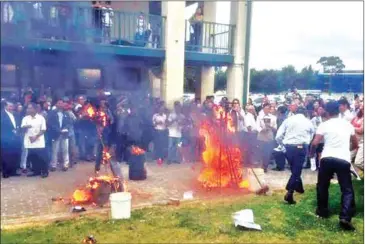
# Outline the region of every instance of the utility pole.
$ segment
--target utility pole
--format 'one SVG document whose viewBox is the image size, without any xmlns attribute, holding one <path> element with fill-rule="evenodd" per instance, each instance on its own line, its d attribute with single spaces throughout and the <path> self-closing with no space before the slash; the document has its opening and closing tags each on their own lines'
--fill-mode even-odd
<svg viewBox="0 0 365 244">
<path fill-rule="evenodd" d="M 247 10 L 246 15 L 246 23 L 245 44 L 245 51 L 244 64 L 243 85 L 243 97 L 242 102 L 243 104 L 247 104 L 248 96 L 249 92 L 248 90 L 249 86 L 248 81 L 249 83 L 249 77 L 250 73 L 249 66 L 249 60 L 250 44 L 251 30 L 252 10 L 252 0 L 246 0 L 246 6 Z"/>
</svg>

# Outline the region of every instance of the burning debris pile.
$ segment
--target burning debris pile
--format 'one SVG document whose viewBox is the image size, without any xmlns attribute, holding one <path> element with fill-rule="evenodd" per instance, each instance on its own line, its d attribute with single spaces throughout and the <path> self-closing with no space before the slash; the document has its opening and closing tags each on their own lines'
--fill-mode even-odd
<svg viewBox="0 0 365 244">
<path fill-rule="evenodd" d="M 201 124 L 199 131 L 200 135 L 205 138 L 205 149 L 203 153 L 203 169 L 199 176 L 198 181 L 202 183 L 204 187 L 211 188 L 236 186 L 240 188 L 248 188 L 248 181 L 243 180 L 242 153 L 240 148 L 235 139 L 235 135 L 236 129 L 233 123 L 233 120 L 230 114 L 225 111 L 223 107 L 217 106 L 214 109 L 214 120 L 205 119 Z"/>
<path fill-rule="evenodd" d="M 117 192 L 121 192 L 126 191 L 126 183 L 121 181 L 118 177 L 113 177 L 105 175 L 95 177 L 90 177 L 88 183 L 85 188 L 75 190 L 72 197 L 72 204 L 83 204 L 92 203 L 96 204 L 100 206 L 104 205 L 108 201 L 110 193 Z"/>
</svg>

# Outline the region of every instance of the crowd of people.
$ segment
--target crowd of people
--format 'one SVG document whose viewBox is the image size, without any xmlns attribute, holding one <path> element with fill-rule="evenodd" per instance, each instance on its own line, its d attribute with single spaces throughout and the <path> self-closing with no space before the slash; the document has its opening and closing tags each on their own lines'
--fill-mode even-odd
<svg viewBox="0 0 365 244">
<path fill-rule="evenodd" d="M 89 99 L 83 95 L 72 97 L 63 97 L 55 99 L 48 97 L 36 97 L 31 90 L 23 95 L 23 102 L 6 100 L 3 112 L 2 127 L 2 145 L 12 156 L 18 151 L 20 156 L 5 157 L 19 162 L 3 163 L 3 176 L 7 177 L 15 174 L 18 167 L 25 173 L 34 168 L 32 161 L 34 149 L 44 148 L 45 153 L 41 152 L 35 156 L 42 156 L 44 163 L 40 172 L 36 166 L 35 175 L 48 175 L 45 165 L 49 165 L 49 170 L 54 171 L 60 161 L 63 170 L 67 170 L 79 161 L 96 161 L 95 171 L 99 171 L 102 158 L 102 144 L 109 145 L 113 143 L 117 145 L 118 162 L 127 161 L 128 154 L 127 149 L 133 143 L 137 144 L 152 155 L 149 159 L 156 160 L 157 164 L 170 163 L 192 162 L 199 161 L 204 147 L 204 140 L 199 135 L 199 123 L 203 116 L 213 116 L 214 96 L 208 96 L 202 104 L 199 99 L 186 103 L 175 102 L 172 112 L 167 109 L 164 102 L 159 99 L 145 98 L 135 101 L 123 96 L 119 99 L 104 96 L 102 91 L 96 99 Z M 239 100 L 235 99 L 230 102 L 226 97 L 222 98 L 220 105 L 232 116 L 244 155 L 243 163 L 248 164 L 261 163 L 265 173 L 270 169 L 280 171 L 285 170 L 286 159 L 285 155 L 286 149 L 282 143 L 278 143 L 275 138 L 278 129 L 286 119 L 296 114 L 299 108 L 305 108 L 305 116 L 312 122 L 314 132 L 327 118 L 324 101 L 310 96 L 303 99 L 295 92 L 288 98 L 288 102 L 279 105 L 265 97 L 261 106 L 256 108 L 250 99 L 245 107 L 241 105 Z M 340 108 L 340 117 L 346 120 L 354 126 L 360 145 L 363 144 L 362 132 L 363 128 L 363 106 L 362 99 L 358 95 L 351 106 L 345 98 L 339 100 Z M 316 148 L 316 156 L 312 160 L 307 153 L 304 166 L 317 171 L 323 143 Z M 362 145 L 359 150 L 353 152 L 352 158 L 356 166 L 363 170 Z M 95 108 L 95 115 L 104 112 L 106 120 L 103 126 L 100 119 L 91 119 L 87 111 L 89 107 Z M 277 167 L 269 167 L 270 163 Z"/>
<path fill-rule="evenodd" d="M 103 160 L 103 151 L 105 147 L 114 147 L 116 162 L 129 162 L 132 146 L 136 146 L 147 152 L 147 161 L 155 161 L 157 165 L 187 162 L 193 163 L 201 161 L 205 145 L 204 139 L 199 132 L 200 123 L 205 120 L 217 120 L 215 111 L 218 107 L 231 117 L 234 134 L 233 138 L 243 151 L 242 165 L 262 169 L 265 173 L 269 170 L 284 171 L 287 164 L 292 172 L 287 187 L 287 193 L 284 199 L 290 204 L 295 204 L 293 192 L 304 193 L 301 175 L 303 167 L 319 171 L 317 215 L 328 216 L 328 188 L 330 180 L 336 172 L 344 196 L 342 218 L 344 227 L 350 228 L 351 212 L 354 206 L 354 195 L 351 183 L 351 171 L 364 170 L 363 147 L 363 115 L 364 111 L 363 97 L 356 95 L 351 103 L 344 97 L 337 101 L 326 101 L 308 95 L 304 99 L 294 90 L 286 96 L 287 101 L 280 105 L 265 96 L 261 106 L 255 107 L 250 99 L 244 106 L 237 98 L 230 101 L 225 96 L 218 105 L 214 103 L 214 96 L 209 96 L 201 103 L 200 99 L 184 103 L 175 102 L 172 110 L 167 109 L 164 101 L 146 96 L 106 96 L 103 90 L 99 90 L 97 97 L 89 98 L 84 95 L 53 98 L 45 95 L 35 95 L 32 89 L 28 89 L 18 101 L 14 96 L 8 99 L 2 99 L 1 128 L 1 168 L 3 178 L 22 175 L 48 177 L 49 171 L 68 170 L 80 161 L 95 162 L 95 173 L 98 174 Z"/>
</svg>

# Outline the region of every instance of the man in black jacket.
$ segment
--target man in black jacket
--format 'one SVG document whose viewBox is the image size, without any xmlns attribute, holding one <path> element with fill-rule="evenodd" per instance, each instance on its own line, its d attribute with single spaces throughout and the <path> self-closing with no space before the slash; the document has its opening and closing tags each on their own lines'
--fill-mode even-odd
<svg viewBox="0 0 365 244">
<path fill-rule="evenodd" d="M 52 141 L 52 154 L 51 167 L 51 171 L 55 171 L 57 167 L 59 149 L 62 153 L 63 163 L 63 170 L 67 172 L 69 165 L 69 151 L 68 140 L 69 130 L 72 123 L 70 118 L 67 113 L 64 112 L 64 103 L 62 99 L 58 99 L 55 105 L 56 109 L 49 112 L 47 119 L 47 127 L 49 130 L 49 135 Z"/>
<path fill-rule="evenodd" d="M 20 125 L 19 119 L 14 116 L 14 110 L 15 108 L 13 102 L 5 101 L 5 107 L 3 111 L 1 111 L 1 164 L 3 176 L 5 178 L 12 176 L 18 176 L 16 171 L 19 166 L 21 150 L 21 140 L 19 132 L 18 134 L 19 128 L 19 123 Z"/>
</svg>

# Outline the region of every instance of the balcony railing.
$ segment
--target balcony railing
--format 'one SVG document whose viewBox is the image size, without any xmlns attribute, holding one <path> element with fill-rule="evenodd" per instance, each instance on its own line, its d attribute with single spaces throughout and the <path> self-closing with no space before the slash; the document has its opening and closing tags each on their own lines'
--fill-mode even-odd
<svg viewBox="0 0 365 244">
<path fill-rule="evenodd" d="M 144 13 L 132 13 L 112 10 L 111 8 L 103 8 L 81 7 L 71 2 L 1 2 L 1 38 L 36 38 L 94 43 L 99 43 L 130 46 L 136 46 L 154 48 L 164 48 L 164 40 L 165 18 L 160 16 L 152 15 Z"/>
<path fill-rule="evenodd" d="M 185 29 L 185 36 L 186 48 L 188 51 L 192 51 L 208 53 L 221 54 L 232 54 L 232 49 L 233 45 L 232 43 L 234 32 L 235 25 L 222 24 L 210 22 L 203 21 L 193 22 L 186 20 Z"/>
<path fill-rule="evenodd" d="M 133 13 L 114 10 L 110 8 L 94 8 L 90 6 L 80 6 L 75 2 L 1 2 L 1 38 L 23 39 L 26 38 L 38 38 L 56 40 L 72 41 L 86 43 L 98 43 L 129 46 L 135 46 L 151 48 L 165 48 L 165 27 L 166 19 L 165 17 L 143 13 Z M 186 50 L 199 52 L 219 54 L 232 54 L 232 43 L 235 26 L 226 24 L 221 24 L 210 22 L 192 22 L 186 21 L 185 30 L 185 34 Z"/>
</svg>

